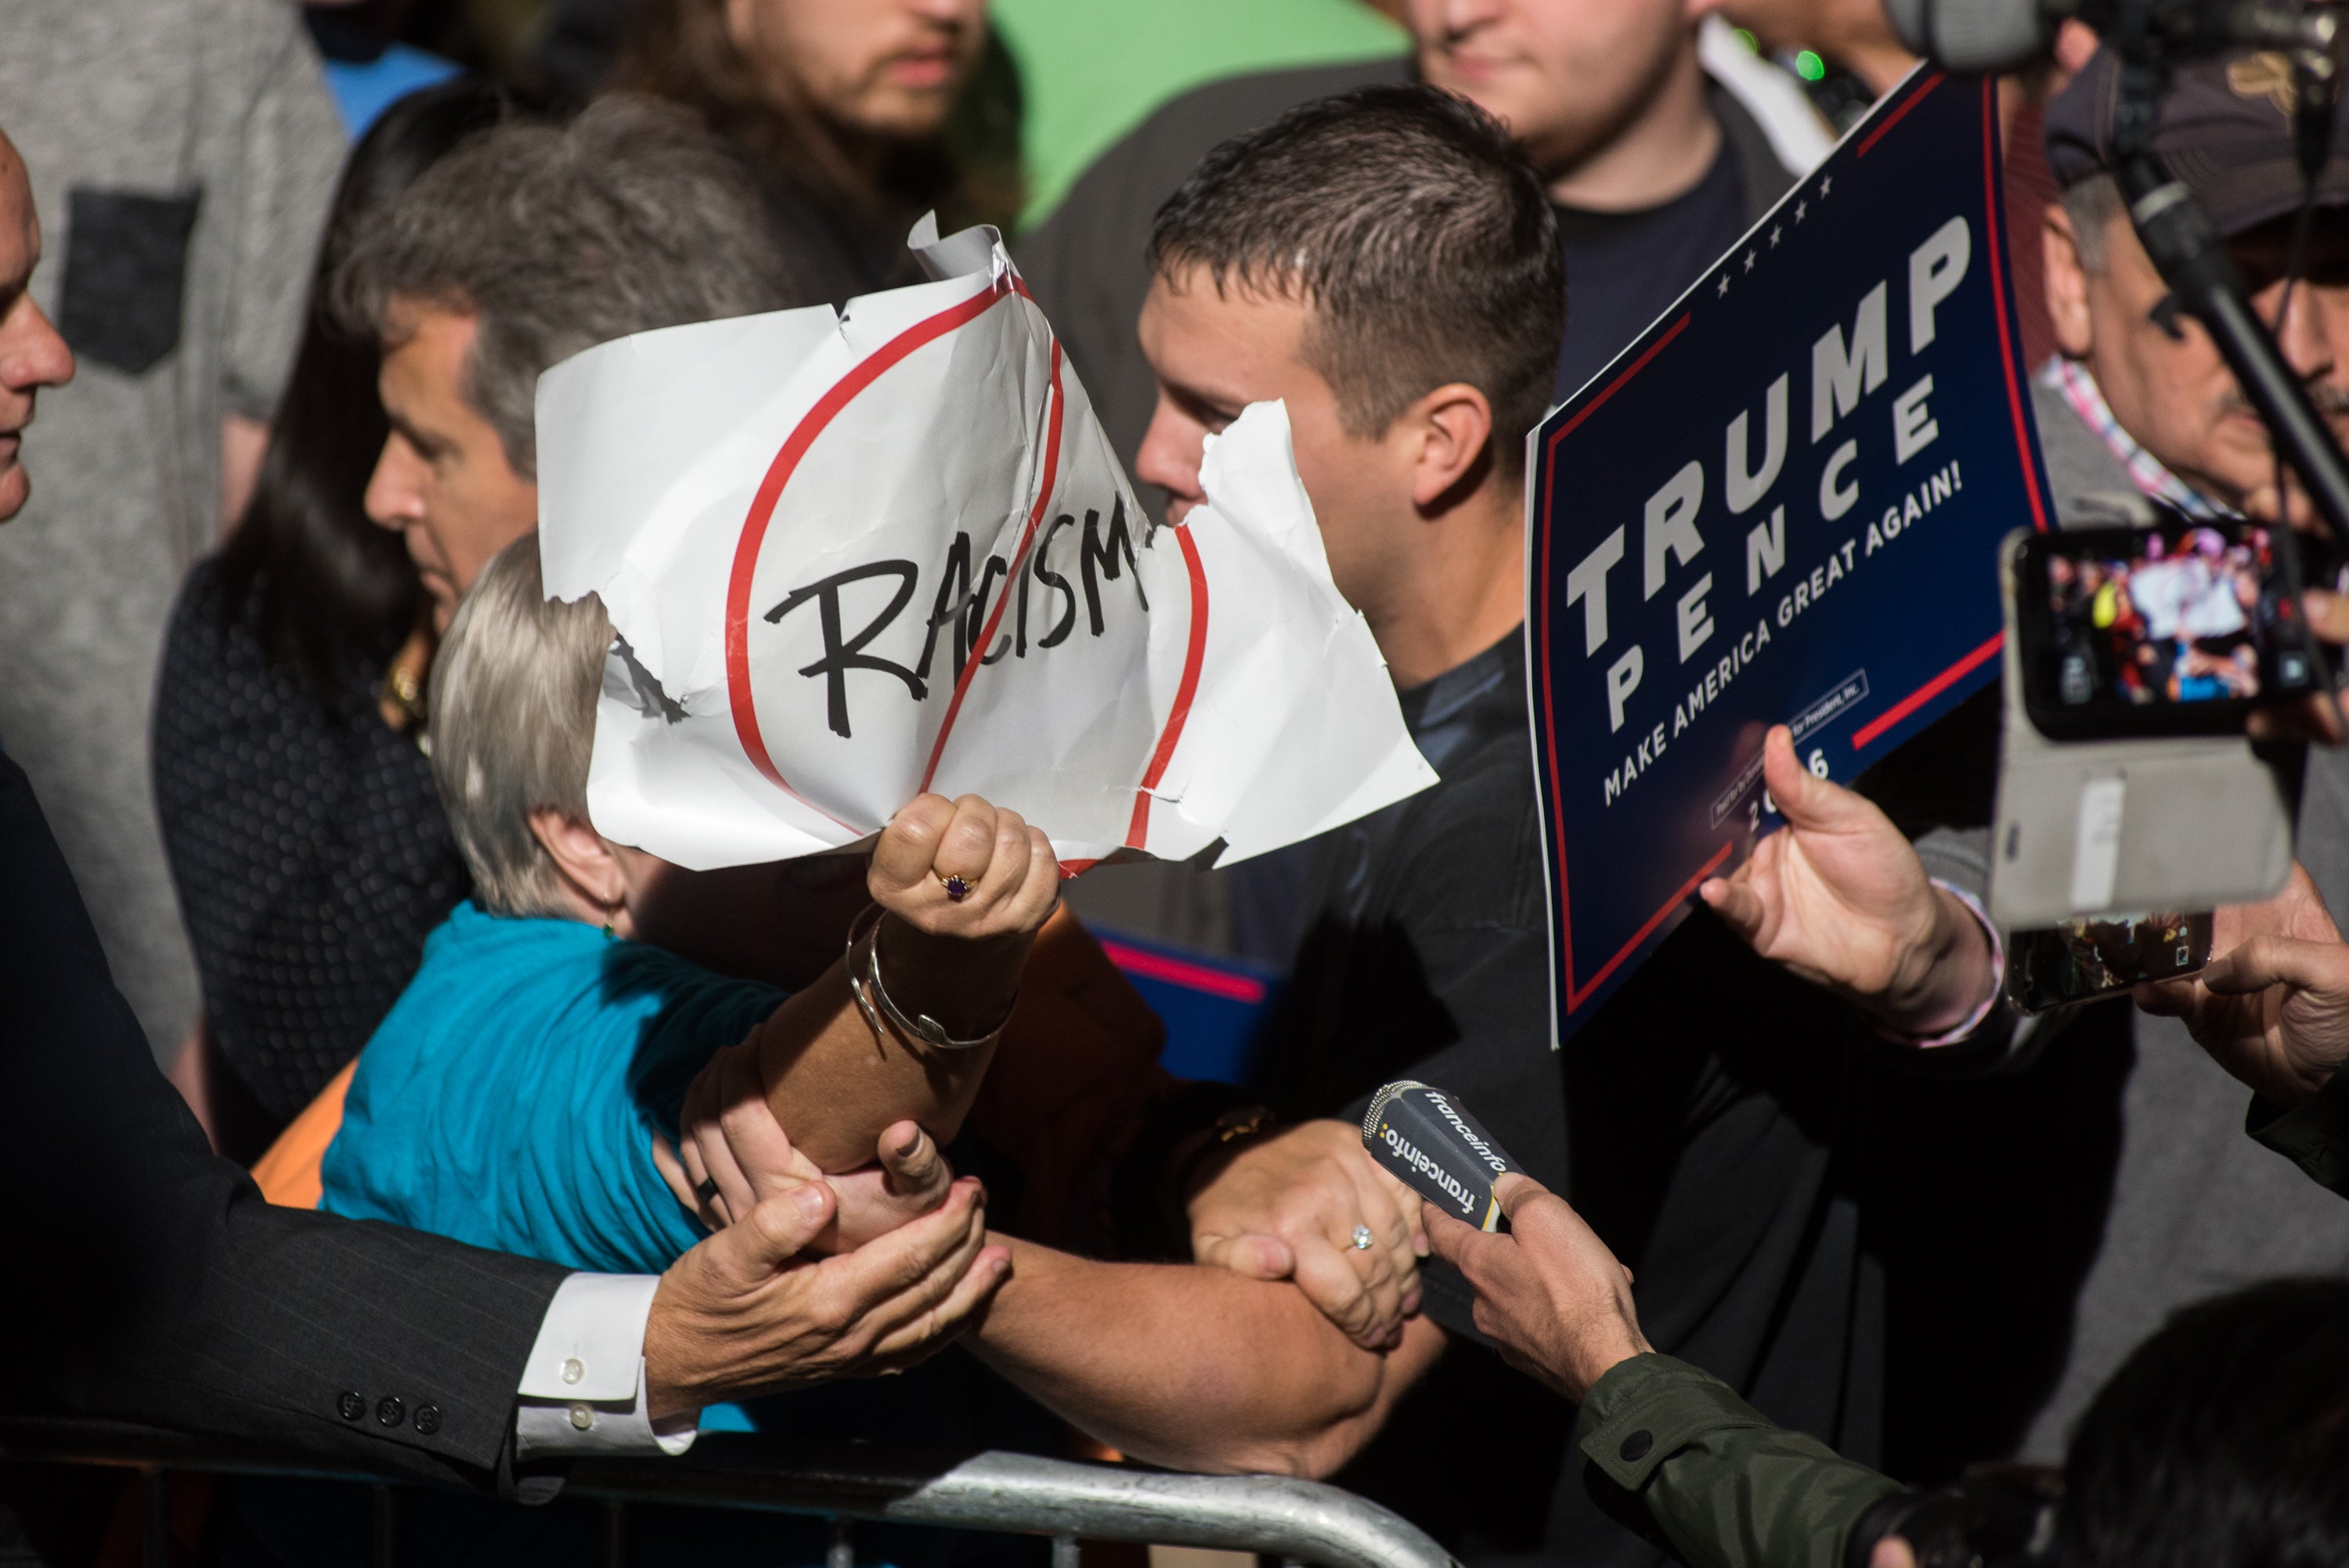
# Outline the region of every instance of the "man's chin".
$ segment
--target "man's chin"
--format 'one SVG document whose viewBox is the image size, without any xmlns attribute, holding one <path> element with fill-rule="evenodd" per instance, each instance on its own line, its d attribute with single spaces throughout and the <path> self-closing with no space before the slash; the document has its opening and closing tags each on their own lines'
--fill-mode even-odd
<svg viewBox="0 0 2349 1568">
<path fill-rule="evenodd" d="M 903 142 L 919 141 L 936 134 L 946 126 L 960 82 L 936 89 L 885 87 L 871 92 L 854 115 L 854 129 L 884 141 Z"/>
</svg>

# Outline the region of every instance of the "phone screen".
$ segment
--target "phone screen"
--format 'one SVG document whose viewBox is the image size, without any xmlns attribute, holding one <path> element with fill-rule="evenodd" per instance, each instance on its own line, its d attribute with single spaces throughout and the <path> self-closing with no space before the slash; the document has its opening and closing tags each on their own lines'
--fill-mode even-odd
<svg viewBox="0 0 2349 1568">
<path fill-rule="evenodd" d="M 2120 913 L 2073 921 L 2060 926 L 2009 933 L 2006 987 L 2009 999 L 2024 1013 L 2037 1013 L 2122 993 L 2141 982 L 2176 978 L 2199 970 L 2209 961 L 2211 914 L 2206 913 Z"/>
<path fill-rule="evenodd" d="M 2297 597 L 2298 573 L 2292 542 L 2280 531 L 2248 522 L 2179 521 L 2154 528 L 2087 530 L 2034 538 L 2024 548 L 2020 597 L 2026 704 L 2041 730 L 2055 738 L 2212 732 L 2238 729 L 2255 705 L 2292 699 L 2317 688 L 2320 676 Z"/>
</svg>

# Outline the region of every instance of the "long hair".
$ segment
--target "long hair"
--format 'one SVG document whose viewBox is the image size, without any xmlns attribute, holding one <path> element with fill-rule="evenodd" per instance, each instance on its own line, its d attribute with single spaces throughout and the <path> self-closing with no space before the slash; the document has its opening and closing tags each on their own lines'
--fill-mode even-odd
<svg viewBox="0 0 2349 1568">
<path fill-rule="evenodd" d="M 388 203 L 465 137 L 506 117 L 511 108 L 502 89 L 477 80 L 457 80 L 411 94 L 389 108 L 354 149 L 336 191 L 311 290 L 302 340 L 277 409 L 252 500 L 215 562 L 216 603 L 225 624 L 238 622 L 257 593 L 257 628 L 266 658 L 299 676 L 323 704 L 331 703 L 356 667 L 380 668 L 419 624 L 423 589 L 398 535 L 368 521 L 362 500 L 388 431 L 377 388 L 379 357 L 375 341 L 340 326 L 330 311 L 327 285 L 361 220 Z"/>
<path fill-rule="evenodd" d="M 698 110 L 712 130 L 747 153 L 766 172 L 870 222 L 894 220 L 905 211 L 937 206 L 948 228 L 964 222 L 1009 222 L 1020 202 L 1017 147 L 1019 108 L 1016 68 L 991 30 L 977 68 L 939 134 L 885 147 L 876 181 L 861 168 L 852 135 L 827 120 L 793 84 L 764 77 L 737 46 L 726 27 L 726 0 L 641 0 L 625 34 L 610 86 L 667 98 Z"/>
</svg>

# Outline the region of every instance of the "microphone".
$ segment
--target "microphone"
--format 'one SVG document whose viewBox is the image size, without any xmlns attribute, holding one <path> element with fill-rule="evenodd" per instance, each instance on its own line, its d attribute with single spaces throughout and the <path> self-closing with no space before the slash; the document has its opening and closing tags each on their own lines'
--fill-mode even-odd
<svg viewBox="0 0 2349 1568">
<path fill-rule="evenodd" d="M 1497 1177 L 1518 1168 L 1452 1095 L 1413 1079 L 1384 1085 L 1373 1098 L 1362 1124 L 1363 1143 L 1376 1162 L 1442 1211 L 1489 1233 L 1504 1223 L 1500 1206 L 1491 1189 Z"/>
<path fill-rule="evenodd" d="M 2286 4 L 2244 0 L 1884 0 L 1887 16 L 1905 46 L 1958 75 L 2004 74 L 2045 56 L 2062 22 L 2077 19 L 2103 36 L 2117 25 L 2124 10 L 2143 11 L 2148 36 L 2173 54 L 2217 53 L 2238 47 L 2335 52 L 2340 24 L 2328 6 L 2314 6 L 2303 11 Z"/>
</svg>

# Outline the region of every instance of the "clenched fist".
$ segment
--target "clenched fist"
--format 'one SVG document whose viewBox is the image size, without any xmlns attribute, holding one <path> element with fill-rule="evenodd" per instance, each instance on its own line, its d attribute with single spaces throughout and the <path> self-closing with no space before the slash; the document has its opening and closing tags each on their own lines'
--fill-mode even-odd
<svg viewBox="0 0 2349 1568">
<path fill-rule="evenodd" d="M 1016 813 L 969 794 L 954 800 L 925 793 L 901 810 L 879 836 L 868 873 L 868 889 L 886 914 L 878 938 L 884 985 L 902 1012 L 935 1017 L 952 1037 L 975 1037 L 1000 1025 L 1009 1011 L 1030 944 L 1058 904 L 1060 869 L 1048 837 Z"/>
</svg>

